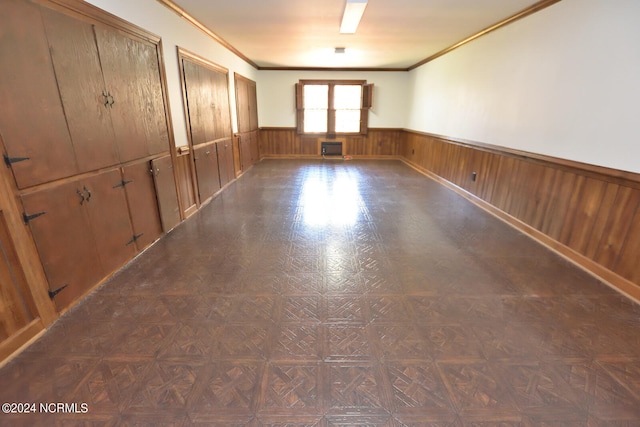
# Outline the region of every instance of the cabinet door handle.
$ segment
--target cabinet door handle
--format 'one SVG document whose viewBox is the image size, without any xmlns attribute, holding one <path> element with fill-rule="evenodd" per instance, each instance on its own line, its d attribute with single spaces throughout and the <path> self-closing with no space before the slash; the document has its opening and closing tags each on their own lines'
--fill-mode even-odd
<svg viewBox="0 0 640 427">
<path fill-rule="evenodd" d="M 80 204 L 82 206 L 86 199 L 85 198 L 84 194 L 81 190 L 77 189 L 77 194 L 81 197 Z"/>
<path fill-rule="evenodd" d="M 92 196 L 92 193 L 88 190 L 86 186 L 83 187 L 85 194 L 86 192 L 86 201 L 89 202 Z"/>
<path fill-rule="evenodd" d="M 104 105 L 105 107 L 109 106 L 109 98 L 110 94 L 107 92 L 106 94 L 103 90 L 102 95 L 103 99 L 104 97 Z"/>
<path fill-rule="evenodd" d="M 210 151 L 206 151 L 205 154 L 205 155 L 209 156 L 210 155 Z"/>
<path fill-rule="evenodd" d="M 110 97 L 109 106 L 110 107 L 112 108 L 114 103 L 115 103 L 115 101 L 112 95 L 111 96 L 109 92 L 108 97 L 109 99 Z"/>
</svg>

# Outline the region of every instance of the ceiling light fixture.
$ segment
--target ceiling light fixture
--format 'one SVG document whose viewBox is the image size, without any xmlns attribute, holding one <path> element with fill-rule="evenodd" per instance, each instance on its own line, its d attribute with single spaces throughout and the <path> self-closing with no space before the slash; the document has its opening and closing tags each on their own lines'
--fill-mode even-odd
<svg viewBox="0 0 640 427">
<path fill-rule="evenodd" d="M 346 48 L 344 47 L 335 47 L 334 53 L 337 54 L 344 54 L 346 50 Z"/>
<path fill-rule="evenodd" d="M 340 29 L 340 34 L 354 34 L 356 31 L 365 9 L 367 5 L 367 0 L 347 0 L 344 12 Z"/>
</svg>

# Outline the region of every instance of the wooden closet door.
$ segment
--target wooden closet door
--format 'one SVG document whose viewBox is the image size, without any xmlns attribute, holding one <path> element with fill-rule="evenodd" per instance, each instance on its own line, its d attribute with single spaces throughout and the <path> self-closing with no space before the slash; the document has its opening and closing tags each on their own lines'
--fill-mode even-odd
<svg viewBox="0 0 640 427">
<path fill-rule="evenodd" d="M 83 181 L 83 187 L 88 194 L 85 205 L 88 213 L 92 232 L 95 237 L 98 253 L 107 276 L 135 256 L 136 252 L 134 235 L 129 215 L 128 207 L 120 170 L 114 169 L 88 178 Z"/>
<path fill-rule="evenodd" d="M 218 159 L 219 165 L 221 186 L 225 185 L 235 178 L 234 172 L 233 155 L 232 144 L 230 139 L 226 140 L 222 140 L 217 143 Z"/>
<path fill-rule="evenodd" d="M 121 162 L 125 162 L 169 150 L 169 141 L 159 67 L 157 47 L 123 35 L 115 30 L 103 27 L 95 27 L 95 34 L 105 82 L 108 91 L 111 96 L 110 110 Z"/>
<path fill-rule="evenodd" d="M 25 215 L 40 215 L 28 221 L 49 285 L 49 289 L 53 291 L 66 285 L 67 287 L 55 296 L 54 300 L 58 310 L 64 309 L 72 302 L 81 296 L 106 275 L 98 254 L 96 241 L 93 234 L 86 208 L 87 203 L 83 183 L 77 180 L 21 196 Z"/>
<path fill-rule="evenodd" d="M 159 238 L 162 234 L 162 226 L 159 213 L 153 177 L 151 171 L 151 165 L 149 161 L 145 161 L 130 165 L 122 168 L 122 177 L 123 181 L 134 233 L 136 237 L 136 246 L 140 251 Z"/>
<path fill-rule="evenodd" d="M 213 70 L 209 70 L 209 80 L 210 84 L 213 89 L 213 105 L 214 135 L 214 139 L 227 138 L 231 138 L 231 125 L 229 97 L 228 82 L 227 73 L 218 72 Z"/>
<path fill-rule="evenodd" d="M 60 93 L 80 172 L 94 170 L 118 163 L 118 154 L 113 142 L 114 134 L 110 114 L 108 91 L 105 86 L 92 25 L 51 9 L 43 8 L 42 13 Z"/>
<path fill-rule="evenodd" d="M 170 155 L 166 155 L 155 159 L 151 162 L 155 187 L 163 230 L 167 232 L 180 223 L 181 217 L 176 187 L 172 160 Z"/>
<path fill-rule="evenodd" d="M 206 201 L 221 188 L 220 181 L 218 159 L 216 151 L 216 144 L 207 144 L 194 148 L 194 156 L 200 201 Z"/>
<path fill-rule="evenodd" d="M 73 148 L 59 94 L 39 6 L 23 1 L 0 1 L 0 68 L 3 72 L 0 82 L 0 138 L 4 144 L 8 158 L 16 160 L 11 166 L 17 184 L 20 189 L 75 174 L 78 170 Z"/>
<path fill-rule="evenodd" d="M 191 141 L 194 146 L 214 140 L 214 134 L 213 119 L 211 107 L 213 101 L 211 89 L 208 82 L 205 68 L 192 62 L 182 59 L 185 90 L 186 105 L 189 121 L 191 137 Z"/>
</svg>

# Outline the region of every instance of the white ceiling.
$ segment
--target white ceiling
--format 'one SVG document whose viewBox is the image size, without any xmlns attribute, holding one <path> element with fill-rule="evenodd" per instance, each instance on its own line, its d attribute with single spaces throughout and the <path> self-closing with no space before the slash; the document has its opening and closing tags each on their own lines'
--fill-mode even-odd
<svg viewBox="0 0 640 427">
<path fill-rule="evenodd" d="M 175 4 L 260 67 L 331 68 L 407 68 L 539 2 L 539 0 L 370 0 L 355 35 L 345 35 L 338 33 L 346 0 L 171 0 Z M 346 47 L 346 54 L 334 54 L 334 47 Z"/>
</svg>

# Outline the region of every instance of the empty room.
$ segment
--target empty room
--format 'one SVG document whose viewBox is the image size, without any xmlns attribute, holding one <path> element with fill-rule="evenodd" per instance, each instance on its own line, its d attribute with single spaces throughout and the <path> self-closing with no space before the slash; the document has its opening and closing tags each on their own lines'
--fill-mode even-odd
<svg viewBox="0 0 640 427">
<path fill-rule="evenodd" d="M 390 426 L 632 427 L 640 425 L 640 140 L 636 134 L 640 94 L 640 3 L 636 0 L 263 0 L 0 0 L 0 356 L 0 425 L 15 426 Z"/>
</svg>

